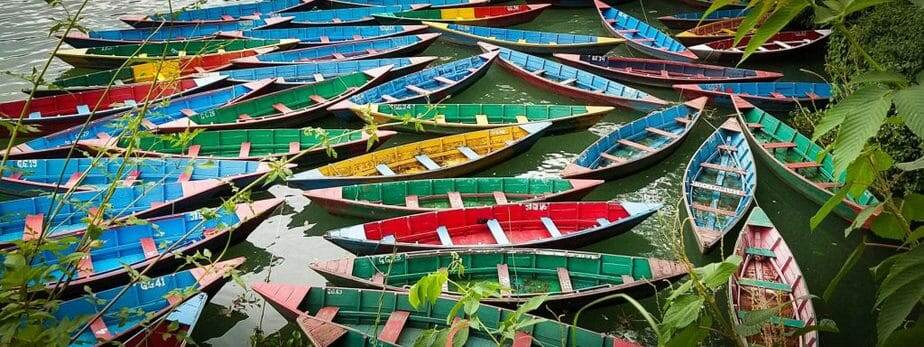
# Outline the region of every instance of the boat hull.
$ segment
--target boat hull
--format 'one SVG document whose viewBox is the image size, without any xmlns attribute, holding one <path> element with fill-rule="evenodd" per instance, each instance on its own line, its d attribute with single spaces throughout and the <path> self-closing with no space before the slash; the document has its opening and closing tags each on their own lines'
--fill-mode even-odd
<svg viewBox="0 0 924 347">
<path fill-rule="evenodd" d="M 687 75 L 683 77 L 665 77 L 661 75 L 651 74 L 646 74 L 630 71 L 623 69 L 613 69 L 586 62 L 582 60 L 566 58 L 555 56 L 558 60 L 565 64 L 590 71 L 605 77 L 620 81 L 632 83 L 652 86 L 669 88 L 676 84 L 744 82 L 775 81 L 782 77 L 782 74 L 765 71 L 757 71 L 756 75 L 752 76 L 730 77 Z M 696 67 L 701 64 L 678 62 L 673 62 L 655 61 L 659 64 L 667 63 L 671 65 L 683 67 L 687 66 L 692 67 Z M 715 66 L 705 65 L 716 68 L 726 68 L 721 66 Z M 640 59 L 637 61 L 647 60 L 649 59 Z M 635 60 L 635 58 L 626 58 Z"/>
<path fill-rule="evenodd" d="M 587 129 L 599 122 L 607 113 L 592 114 L 568 117 L 559 119 L 543 120 L 543 122 L 551 122 L 552 126 L 548 128 L 547 132 L 551 134 L 558 134 L 573 131 Z M 451 135 L 499 127 L 517 125 L 517 123 L 482 126 L 470 124 L 464 124 L 456 123 L 454 124 L 425 121 L 423 124 L 424 128 L 423 132 L 431 134 Z M 380 128 L 410 133 L 420 133 L 413 124 L 404 124 L 393 117 L 384 117 L 378 116 L 373 113 L 373 118 L 377 124 L 391 124 Z"/>
<path fill-rule="evenodd" d="M 804 98 L 774 98 L 758 96 L 746 94 L 734 94 L 735 96 L 744 100 L 754 106 L 767 111 L 786 112 L 800 109 L 800 105 L 803 106 L 818 109 L 822 109 L 828 104 L 829 98 L 818 98 L 814 99 Z M 731 94 L 719 91 L 715 91 L 699 89 L 680 89 L 675 87 L 680 93 L 683 98 L 690 100 L 705 96 L 709 98 L 711 103 L 729 108 L 733 107 L 733 102 Z"/>
<path fill-rule="evenodd" d="M 534 9 L 515 14 L 496 17 L 490 17 L 474 19 L 457 20 L 449 19 L 426 19 L 425 21 L 448 23 L 477 26 L 500 27 L 507 27 L 530 22 L 540 15 L 545 8 L 545 7 Z M 423 19 L 418 19 L 390 17 L 376 16 L 377 21 L 384 24 L 418 24 L 425 20 Z"/>
<path fill-rule="evenodd" d="M 367 59 L 389 58 L 396 57 L 408 57 L 413 56 L 424 51 L 434 42 L 439 35 L 425 38 L 415 43 L 408 45 L 399 47 L 392 49 L 363 54 L 349 56 L 342 59 L 330 59 L 306 61 L 308 63 L 328 61 L 345 61 Z M 232 65 L 241 68 L 260 67 L 298 64 L 301 62 L 293 61 L 289 62 L 277 61 L 267 61 L 256 59 L 241 59 L 232 61 Z"/>
<path fill-rule="evenodd" d="M 551 45 L 524 44 L 485 37 L 466 35 L 449 30 L 438 30 L 442 34 L 441 38 L 446 41 L 456 44 L 470 46 L 477 46 L 477 42 L 486 42 L 491 44 L 516 50 L 521 52 L 533 54 L 572 53 L 597 54 L 604 54 L 610 51 L 622 42 L 608 43 L 567 44 Z"/>
</svg>

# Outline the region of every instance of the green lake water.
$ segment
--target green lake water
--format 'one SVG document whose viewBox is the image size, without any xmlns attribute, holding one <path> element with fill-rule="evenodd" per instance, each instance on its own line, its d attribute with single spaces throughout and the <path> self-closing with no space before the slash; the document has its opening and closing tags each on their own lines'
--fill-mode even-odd
<svg viewBox="0 0 924 347">
<path fill-rule="evenodd" d="M 347 252 L 320 238 L 325 230 L 363 222 L 359 220 L 331 216 L 300 195 L 298 190 L 278 185 L 270 188 L 268 194 L 287 197 L 287 207 L 264 223 L 244 242 L 229 249 L 228 256 L 247 256 L 244 279 L 248 282 L 265 280 L 323 285 L 323 278 L 307 269 L 308 262 L 349 256 Z M 627 178 L 606 183 L 587 196 L 585 200 L 621 200 L 661 202 L 665 205 L 660 214 L 652 217 L 630 232 L 586 248 L 590 251 L 669 258 L 673 256 L 668 247 L 669 227 L 678 216 L 682 173 L 691 155 L 702 142 L 731 110 L 711 110 L 706 122 L 701 122 L 678 151 L 656 166 Z M 843 238 L 844 222 L 830 218 L 816 231 L 809 230 L 808 221 L 818 207 L 787 186 L 763 167 L 759 167 L 757 200 L 780 230 L 795 254 L 812 292 L 820 295 L 859 240 L 855 235 L 848 239 Z M 221 346 L 245 345 L 255 328 L 259 327 L 268 334 L 277 333 L 288 336 L 297 330 L 254 294 L 229 283 L 211 300 L 192 337 L 201 344 Z M 830 302 L 814 301 L 819 317 L 833 319 L 842 331 L 836 334 L 822 333 L 821 342 L 826 345 L 871 345 L 875 344 L 873 302 L 875 290 L 867 269 L 889 254 L 883 250 L 869 250 L 852 272 L 846 277 Z M 0 70 L 25 73 L 41 66 L 56 42 L 46 34 L 54 14 L 41 0 L 0 0 Z M 589 144 L 621 124 L 638 118 L 644 114 L 617 110 L 587 131 L 543 137 L 530 151 L 475 176 L 509 176 L 552 177 Z M 448 101 L 455 103 L 581 103 L 529 85 L 494 66 L 484 78 Z M 610 305 L 589 310 L 580 320 L 580 326 L 653 342 L 651 333 L 629 305 Z M 571 10 L 549 9 L 532 22 L 518 27 L 529 29 L 600 35 L 607 35 L 593 8 Z M 166 10 L 166 0 L 109 1 L 90 0 L 83 25 L 94 28 L 119 27 L 116 17 L 124 14 Z M 745 66 L 787 73 L 784 80 L 819 80 L 814 74 L 803 70 L 823 73 L 823 58 L 818 54 L 798 56 L 783 60 L 750 64 Z M 690 9 L 672 0 L 623 3 L 618 7 L 657 26 L 656 17 Z M 440 56 L 439 63 L 480 53 L 476 48 L 436 42 L 423 55 Z M 0 86 L 0 99 L 9 100 L 24 96 L 18 90 L 26 85 L 9 76 L 2 76 Z M 685 229 L 688 254 L 698 265 L 721 259 L 719 250 L 702 257 Z M 669 89 L 639 88 L 667 100 L 680 101 L 678 94 Z M 424 139 L 424 135 L 399 135 L 384 146 Z M 49 70 L 49 79 L 66 70 L 66 65 L 56 61 Z M 330 127 L 360 125 L 327 120 L 316 125 Z M 621 46 L 611 54 L 641 56 Z M 658 310 L 654 299 L 644 301 L 650 310 Z M 734 236 L 724 238 L 729 247 L 734 241 Z"/>
</svg>

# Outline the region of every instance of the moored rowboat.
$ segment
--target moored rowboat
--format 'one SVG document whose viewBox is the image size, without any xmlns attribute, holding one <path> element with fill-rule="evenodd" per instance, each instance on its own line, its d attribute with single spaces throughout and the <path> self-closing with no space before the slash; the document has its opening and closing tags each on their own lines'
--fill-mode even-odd
<svg viewBox="0 0 924 347">
<path fill-rule="evenodd" d="M 171 311 L 162 319 L 154 319 L 155 324 L 147 325 L 145 329 L 128 338 L 123 345 L 127 347 L 185 347 L 187 340 L 182 336 L 191 336 L 196 324 L 208 301 L 208 295 L 204 293 L 200 293 L 190 297 L 184 302 Z"/>
<path fill-rule="evenodd" d="M 578 200 L 604 181 L 551 178 L 482 177 L 413 180 L 382 183 L 374 183 L 317 189 L 305 191 L 304 195 L 331 213 L 373 219 L 388 218 L 418 213 L 465 207 L 490 206 L 511 203 L 526 203 L 546 201 L 563 201 Z"/>
<path fill-rule="evenodd" d="M 684 30 L 692 28 L 698 25 L 712 23 L 723 20 L 741 18 L 747 15 L 749 9 L 729 9 L 725 10 L 716 10 L 704 18 L 702 12 L 687 12 L 674 14 L 674 15 L 658 17 L 658 20 L 666 27 L 670 29 L 679 29 Z"/>
<path fill-rule="evenodd" d="M 272 40 L 299 39 L 299 46 L 307 47 L 366 41 L 404 35 L 417 34 L 427 29 L 425 25 L 383 25 L 381 26 L 333 26 L 298 28 L 267 29 L 246 31 L 220 32 L 217 36 L 228 38 L 243 38 Z"/>
<path fill-rule="evenodd" d="M 287 17 L 271 17 L 263 19 L 242 20 L 230 22 L 175 26 L 134 29 L 124 29 L 82 32 L 74 30 L 69 32 L 63 39 L 70 46 L 76 48 L 85 48 L 107 46 L 163 43 L 175 41 L 214 39 L 219 32 L 260 29 L 284 23 L 292 19 Z"/>
<path fill-rule="evenodd" d="M 420 34 L 416 35 L 402 36 L 351 43 L 335 44 L 266 54 L 257 56 L 232 60 L 233 65 L 244 67 L 255 67 L 273 65 L 287 65 L 305 63 L 313 63 L 331 61 L 341 61 L 367 59 L 412 55 L 424 50 L 435 41 L 439 34 Z"/>
<path fill-rule="evenodd" d="M 686 30 L 675 35 L 676 39 L 686 45 L 693 45 L 735 37 L 737 29 L 745 18 L 734 18 L 711 23 L 705 24 Z"/>
<path fill-rule="evenodd" d="M 822 42 L 831 34 L 832 30 L 808 30 L 804 31 L 787 31 L 778 33 L 771 37 L 752 54 L 748 59 L 770 59 L 790 55 L 814 46 Z M 736 45 L 733 38 L 714 41 L 694 46 L 690 48 L 700 59 L 708 61 L 737 61 L 742 58 L 751 36 L 746 36 Z"/>
<path fill-rule="evenodd" d="M 227 5 L 203 8 L 183 8 L 173 13 L 162 13 L 150 15 L 132 15 L 120 16 L 119 20 L 135 28 L 182 25 L 189 25 L 230 22 L 246 19 L 254 19 L 260 16 L 312 7 L 316 0 L 265 0 L 260 2 Z"/>
<path fill-rule="evenodd" d="M 299 41 L 292 39 L 282 40 L 224 40 L 178 41 L 162 43 L 130 44 L 114 46 L 68 49 L 63 49 L 56 52 L 54 56 L 75 67 L 106 69 L 115 69 L 123 66 L 159 62 L 165 60 L 198 59 L 201 65 L 216 68 L 225 66 L 232 60 L 266 53 L 295 45 Z M 162 72 L 167 73 L 172 71 L 160 67 Z"/>
<path fill-rule="evenodd" d="M 628 46 L 650 56 L 661 59 L 677 61 L 692 61 L 697 59 L 697 55 L 675 40 L 668 35 L 640 20 L 614 8 L 600 0 L 593 0 L 605 28 L 612 34 L 617 37 L 623 38 Z"/>
<path fill-rule="evenodd" d="M 401 12 L 373 14 L 377 21 L 384 23 L 419 23 L 423 21 L 499 27 L 505 27 L 530 22 L 551 5 L 548 4 L 519 4 L 521 5 L 498 6 L 487 6 L 441 9 L 427 9 Z"/>
<path fill-rule="evenodd" d="M 316 10 L 300 12 L 285 12 L 285 16 L 294 18 L 288 24 L 295 26 L 329 26 L 352 25 L 360 25 L 371 24 L 376 21 L 372 14 L 398 12 L 429 7 L 425 4 L 411 4 L 409 5 L 396 5 L 382 6 L 356 7 L 332 9 Z"/>
<path fill-rule="evenodd" d="M 674 89 L 680 92 L 682 97 L 689 99 L 705 96 L 709 97 L 711 102 L 725 106 L 732 106 L 733 98 L 739 98 L 753 105 L 763 109 L 777 111 L 786 111 L 795 110 L 801 107 L 821 109 L 827 104 L 832 95 L 831 85 L 826 83 L 796 82 L 745 82 L 739 83 L 675 84 Z"/>
<path fill-rule="evenodd" d="M 211 75 L 226 76 L 230 82 L 242 82 L 255 81 L 268 78 L 275 78 L 278 85 L 315 83 L 345 75 L 391 65 L 392 69 L 387 72 L 382 79 L 387 80 L 395 78 L 424 69 L 429 64 L 438 59 L 437 57 L 421 56 L 423 57 L 390 58 L 319 62 L 315 63 L 301 63 L 297 64 L 226 70 L 202 74 L 201 75 Z"/>
<path fill-rule="evenodd" d="M 566 64 L 590 71 L 615 80 L 662 87 L 669 87 L 679 83 L 715 83 L 761 81 L 772 81 L 781 78 L 783 74 L 775 72 L 711 65 L 655 59 L 591 55 L 563 54 L 554 54 L 555 58 Z"/>
<path fill-rule="evenodd" d="M 458 44 L 476 46 L 477 42 L 484 42 L 504 47 L 515 49 L 525 53 L 540 54 L 580 52 L 591 54 L 603 54 L 625 41 L 621 39 L 565 33 L 549 32 L 486 27 L 432 22 L 422 22 L 433 30 L 441 33 L 444 40 Z"/>
<path fill-rule="evenodd" d="M 405 6 L 418 5 L 428 5 L 428 8 L 447 8 L 471 6 L 475 6 L 487 4 L 491 0 L 327 0 L 333 7 L 348 7 L 346 8 L 357 7 L 384 6 L 401 5 Z"/>
</svg>

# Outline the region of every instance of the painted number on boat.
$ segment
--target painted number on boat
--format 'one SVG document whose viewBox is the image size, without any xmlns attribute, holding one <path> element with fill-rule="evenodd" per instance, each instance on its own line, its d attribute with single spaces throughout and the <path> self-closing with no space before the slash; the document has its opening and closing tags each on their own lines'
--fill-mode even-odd
<svg viewBox="0 0 924 347">
<path fill-rule="evenodd" d="M 35 168 L 39 165 L 37 165 L 37 160 L 31 159 L 33 160 L 17 160 L 16 162 L 16 166 L 20 168 Z"/>
<path fill-rule="evenodd" d="M 543 211 L 548 210 L 549 205 L 545 203 L 529 203 L 524 205 L 526 210 L 529 211 Z"/>
<path fill-rule="evenodd" d="M 327 294 L 330 295 L 341 295 L 343 294 L 342 289 L 336 288 L 328 288 L 327 290 Z"/>
<path fill-rule="evenodd" d="M 142 290 L 146 290 L 165 286 L 165 281 L 163 277 L 157 277 L 159 278 L 154 278 L 149 281 L 144 282 L 140 282 L 140 286 Z"/>
</svg>

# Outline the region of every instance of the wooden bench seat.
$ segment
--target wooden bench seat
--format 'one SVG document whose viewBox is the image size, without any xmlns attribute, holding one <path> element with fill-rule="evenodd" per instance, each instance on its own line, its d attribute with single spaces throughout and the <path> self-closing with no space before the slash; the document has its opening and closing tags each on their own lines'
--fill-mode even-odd
<svg viewBox="0 0 924 347">
<path fill-rule="evenodd" d="M 697 181 L 691 183 L 692 187 L 714 191 L 725 194 L 729 195 L 742 196 L 740 197 L 746 196 L 746 192 L 741 190 L 724 187 Z"/>
<path fill-rule="evenodd" d="M 499 223 L 497 219 L 491 219 L 486 222 L 486 226 L 487 226 L 492 235 L 495 240 L 496 244 L 501 245 L 510 245 L 511 243 L 507 237 L 503 229 Z"/>
</svg>

